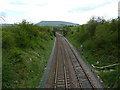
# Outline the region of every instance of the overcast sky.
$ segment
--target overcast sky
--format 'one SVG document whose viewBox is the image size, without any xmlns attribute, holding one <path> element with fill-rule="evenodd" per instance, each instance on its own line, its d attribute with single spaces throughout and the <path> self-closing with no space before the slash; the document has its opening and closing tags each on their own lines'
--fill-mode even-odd
<svg viewBox="0 0 120 90">
<path fill-rule="evenodd" d="M 0 12 L 2 13 L 1 15 L 5 16 L 4 19 L 5 19 L 5 23 L 15 23 L 20 22 L 23 20 L 21 19 L 26 19 L 28 21 L 32 23 L 36 23 L 44 20 L 45 21 L 66 21 L 81 24 L 87 23 L 87 22 L 92 16 L 96 16 L 105 17 L 106 19 L 115 18 L 118 16 L 118 1 L 120 0 L 1 0 L 0 3 Z"/>
</svg>

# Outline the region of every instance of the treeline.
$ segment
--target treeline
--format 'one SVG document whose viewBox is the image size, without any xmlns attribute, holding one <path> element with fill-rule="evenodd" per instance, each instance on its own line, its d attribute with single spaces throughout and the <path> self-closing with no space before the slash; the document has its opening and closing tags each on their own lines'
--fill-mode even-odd
<svg viewBox="0 0 120 90">
<path fill-rule="evenodd" d="M 48 27 L 42 27 L 35 25 L 28 23 L 30 22 L 22 21 L 22 23 L 12 25 L 8 26 L 2 28 L 2 71 L 2 82 L 3 88 L 35 88 L 39 86 L 40 80 L 44 71 L 44 69 L 47 63 L 53 44 L 54 39 L 53 37 L 52 28 Z"/>
<path fill-rule="evenodd" d="M 77 29 L 73 30 L 70 30 L 67 35 L 67 37 L 79 51 L 80 45 L 83 45 L 83 55 L 89 63 L 94 65 L 100 67 L 113 64 L 120 63 L 119 61 L 120 57 L 120 52 L 119 48 L 120 44 L 118 40 L 118 33 L 120 29 L 120 20 L 119 16 L 118 18 L 106 21 L 104 18 L 97 17 L 93 17 L 86 23 L 88 24 L 81 25 L 77 27 L 74 27 Z M 108 73 L 99 73 L 99 74 L 105 83 L 105 86 L 108 87 L 119 87 L 120 79 L 118 80 L 120 73 L 118 69 L 118 66 L 117 66 L 113 68 L 113 67 L 109 68 L 109 70 L 112 69 L 114 70 L 111 74 L 111 71 L 108 75 Z M 109 78 L 109 74 L 111 75 Z M 69 27 L 70 29 L 72 28 L 70 27 Z M 115 74 L 116 76 L 116 77 L 114 76 Z"/>
</svg>

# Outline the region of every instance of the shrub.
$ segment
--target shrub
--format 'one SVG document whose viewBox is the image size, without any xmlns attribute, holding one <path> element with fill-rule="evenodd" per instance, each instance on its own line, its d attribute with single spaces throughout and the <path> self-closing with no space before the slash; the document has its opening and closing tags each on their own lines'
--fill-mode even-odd
<svg viewBox="0 0 120 90">
<path fill-rule="evenodd" d="M 94 43 L 92 39 L 89 39 L 84 42 L 84 46 L 85 50 L 91 50 L 96 48 L 96 46 L 95 41 Z"/>
<path fill-rule="evenodd" d="M 15 40 L 13 36 L 13 33 L 5 31 L 3 31 L 2 36 L 2 48 L 5 49 L 10 49 L 16 46 Z"/>
</svg>

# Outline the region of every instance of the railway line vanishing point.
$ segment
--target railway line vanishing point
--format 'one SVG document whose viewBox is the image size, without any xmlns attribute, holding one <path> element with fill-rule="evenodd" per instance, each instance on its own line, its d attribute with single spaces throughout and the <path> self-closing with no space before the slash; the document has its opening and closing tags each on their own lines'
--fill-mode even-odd
<svg viewBox="0 0 120 90">
<path fill-rule="evenodd" d="M 88 88 L 92 89 L 103 88 L 103 87 L 98 79 L 94 74 L 91 69 L 82 59 L 75 49 L 69 42 L 68 40 L 58 33 L 56 33 L 56 40 L 54 53 L 52 57 L 50 69 L 49 69 L 47 77 L 44 77 L 43 80 L 45 79 L 44 84 L 41 86 L 44 88 L 69 88 L 67 89 L 72 88 L 81 88 L 83 89 Z"/>
</svg>

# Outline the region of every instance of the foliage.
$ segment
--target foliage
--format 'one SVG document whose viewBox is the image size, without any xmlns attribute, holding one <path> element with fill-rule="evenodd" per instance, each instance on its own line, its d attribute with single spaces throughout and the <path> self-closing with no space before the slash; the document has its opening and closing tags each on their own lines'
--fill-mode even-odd
<svg viewBox="0 0 120 90">
<path fill-rule="evenodd" d="M 119 83 L 120 85 L 119 79 L 120 81 L 120 79 L 117 78 L 119 78 L 118 74 L 118 70 L 114 70 L 116 71 L 104 72 L 98 74 L 103 80 L 104 83 L 105 81 L 105 86 L 109 88 L 113 87 L 114 88 L 120 88 Z M 115 76 L 116 76 L 116 77 L 115 78 Z"/>
<path fill-rule="evenodd" d="M 99 66 L 109 65 L 112 64 L 119 63 L 120 56 L 119 55 L 120 51 L 118 47 L 120 44 L 118 41 L 118 36 L 119 28 L 120 20 L 119 16 L 118 18 L 107 21 L 103 18 L 98 17 L 98 18 L 93 17 L 93 18 L 88 21 L 87 24 L 81 25 L 76 29 L 74 30 L 69 31 L 67 37 L 73 44 L 78 50 L 81 44 L 82 44 L 84 49 L 83 50 L 83 54 L 87 61 L 91 64 L 93 64 Z M 109 82 L 113 79 L 108 78 L 107 80 L 107 77 L 105 83 Z M 109 84 L 107 84 L 107 87 L 112 87 L 113 85 L 113 83 Z M 101 79 L 102 77 L 104 80 L 104 76 L 108 76 L 109 72 L 108 74 L 106 73 L 108 75 L 101 75 Z M 99 62 L 99 64 L 96 64 L 96 62 Z M 115 73 L 113 74 L 117 74 L 119 73 Z M 115 84 L 115 81 L 114 82 Z"/>
<path fill-rule="evenodd" d="M 52 28 L 48 27 L 42 27 L 35 25 L 28 23 L 30 22 L 23 21 L 22 23 L 16 24 L 10 26 L 6 26 L 2 28 L 2 34 L 3 32 L 2 39 L 2 44 L 3 58 L 2 56 L 3 62 L 3 74 L 2 72 L 3 80 L 3 88 L 34 88 L 38 87 L 41 78 L 47 63 L 47 61 L 53 45 L 53 39 Z"/>
</svg>

